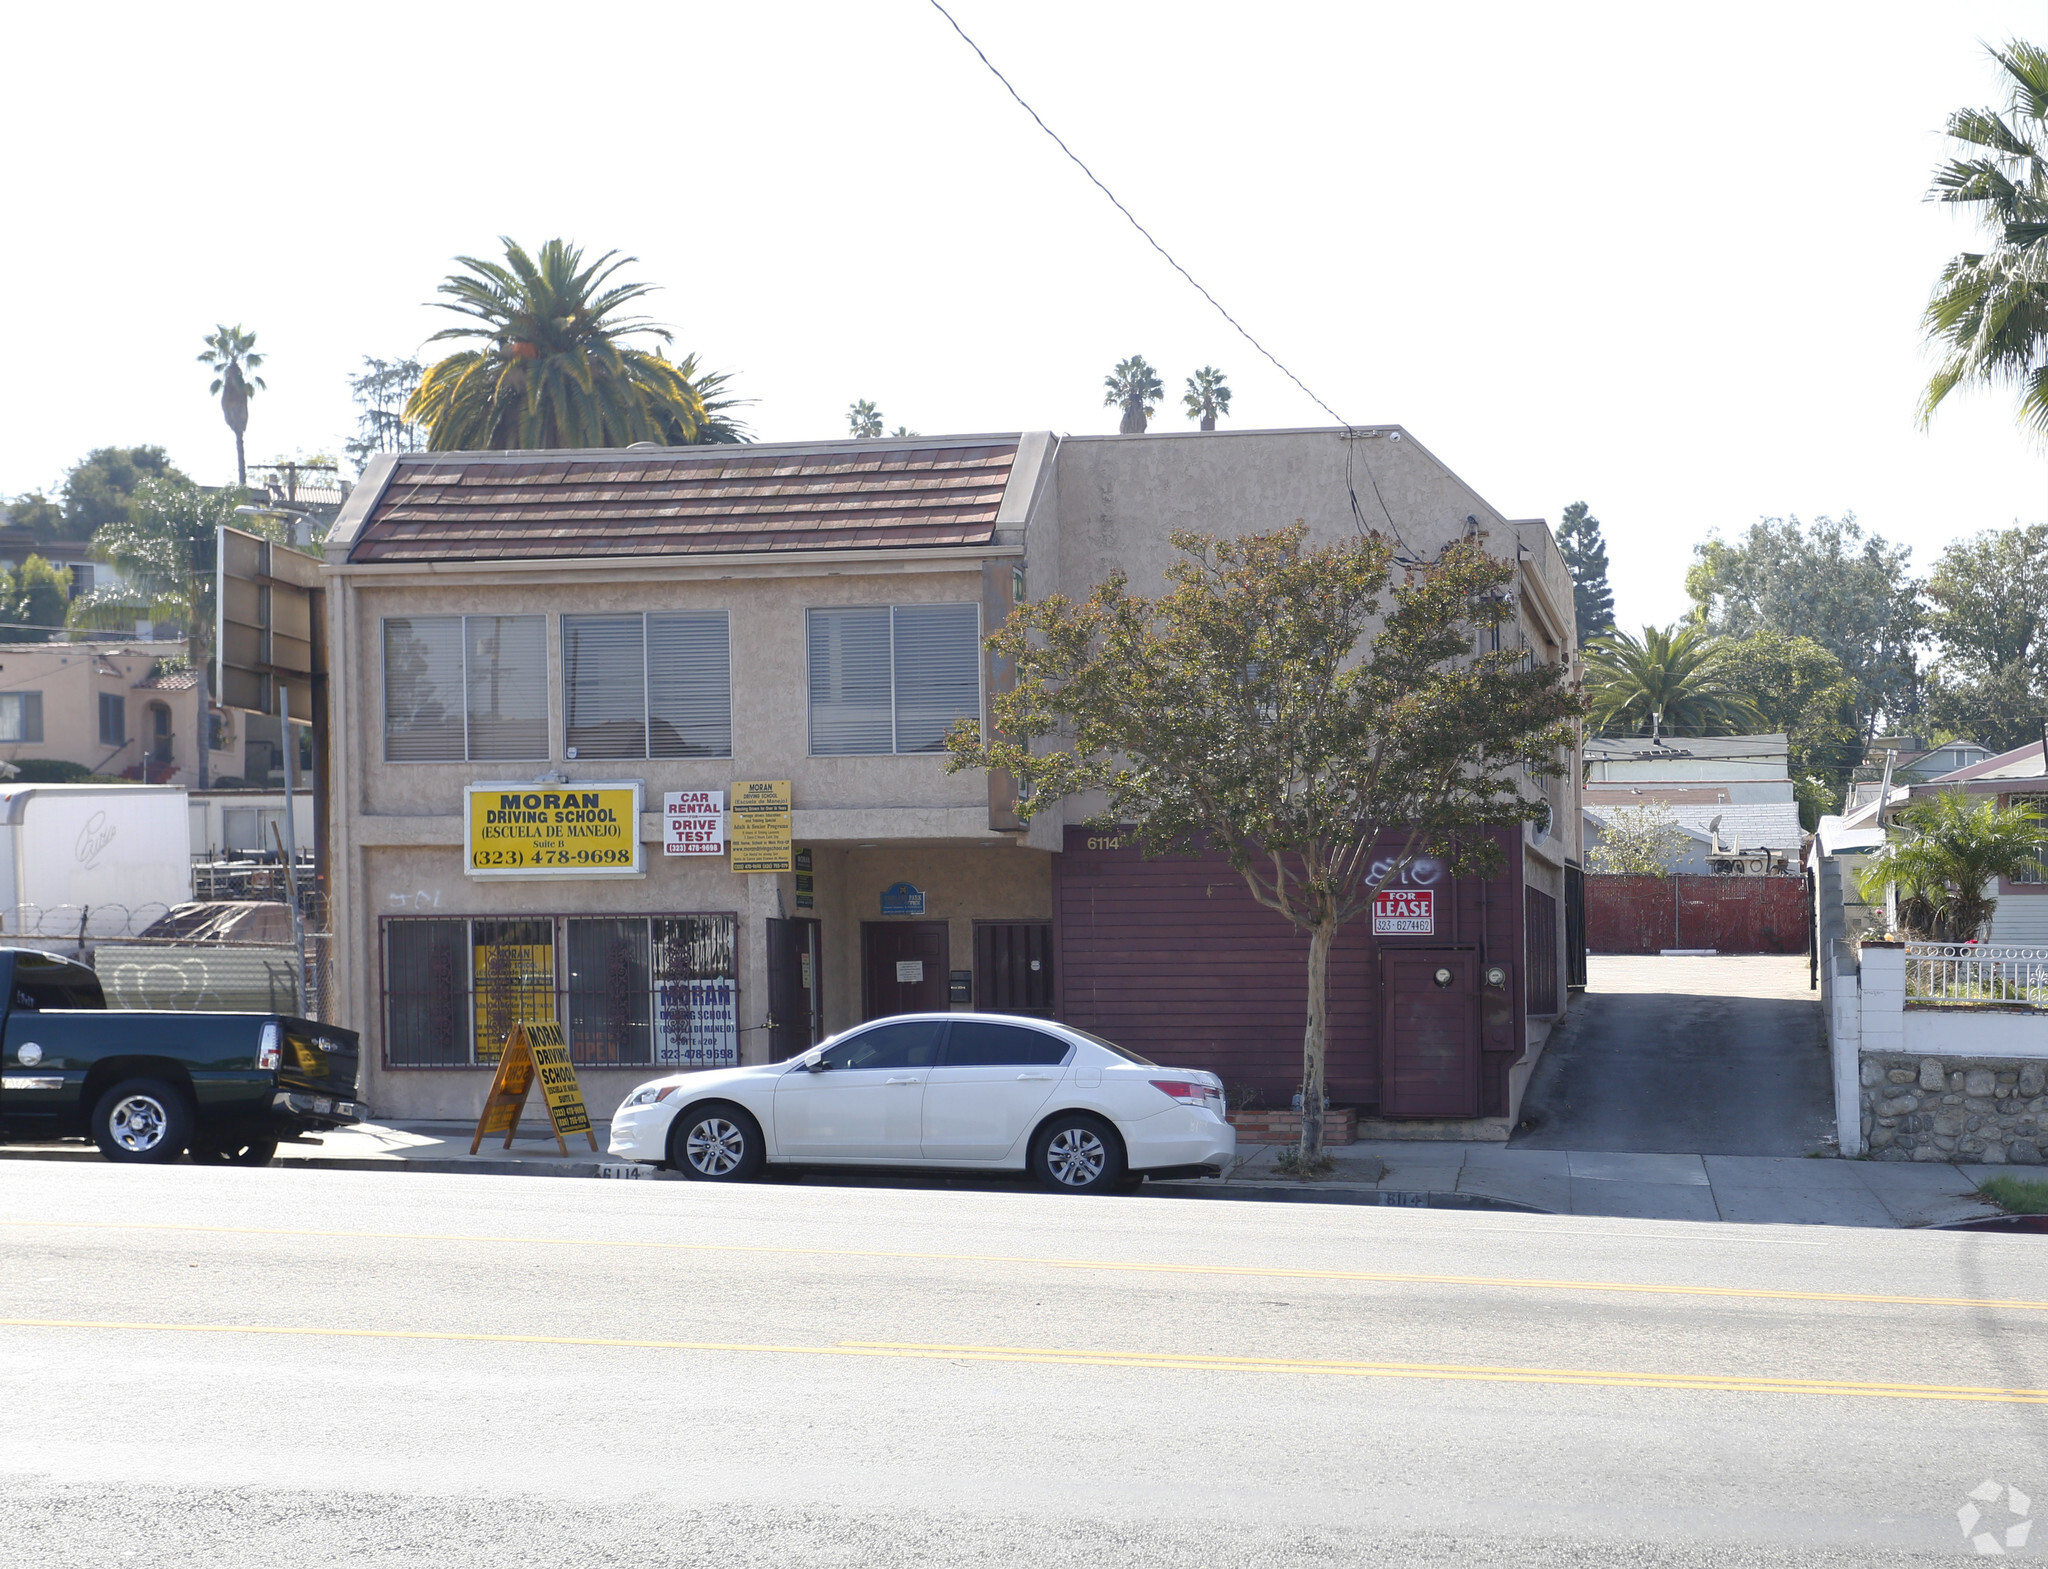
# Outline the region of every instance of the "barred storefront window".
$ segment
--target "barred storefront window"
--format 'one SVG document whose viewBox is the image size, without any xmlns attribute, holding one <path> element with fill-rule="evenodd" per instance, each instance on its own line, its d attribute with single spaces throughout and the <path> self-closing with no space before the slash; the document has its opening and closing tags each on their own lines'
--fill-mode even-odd
<svg viewBox="0 0 2048 1569">
<path fill-rule="evenodd" d="M 515 1023 L 562 1020 L 574 1062 L 585 1067 L 669 1066 L 709 1067 L 737 1065 L 736 917 L 717 915 L 594 918 L 545 916 L 502 920 L 391 917 L 384 921 L 386 996 L 386 1065 L 393 1067 L 485 1067 L 493 1065 Z"/>
</svg>

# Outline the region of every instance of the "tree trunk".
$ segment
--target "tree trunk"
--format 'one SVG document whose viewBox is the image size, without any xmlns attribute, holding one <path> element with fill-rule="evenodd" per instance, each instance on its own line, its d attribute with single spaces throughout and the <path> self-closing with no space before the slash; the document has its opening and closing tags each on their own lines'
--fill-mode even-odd
<svg viewBox="0 0 2048 1569">
<path fill-rule="evenodd" d="M 238 487 L 246 489 L 246 468 L 244 438 L 241 428 L 234 431 L 237 457 Z"/>
<path fill-rule="evenodd" d="M 1305 1166 L 1322 1158 L 1323 1140 L 1329 956 L 1337 928 L 1336 920 L 1326 916 L 1312 929 L 1308 963 L 1307 1020 L 1305 1032 L 1299 1158 Z"/>
<path fill-rule="evenodd" d="M 1199 429 L 1205 432 L 1210 432 L 1217 429 L 1216 416 L 1213 411 L 1204 414 L 1200 420 Z"/>
<path fill-rule="evenodd" d="M 188 585 L 188 662 L 195 674 L 197 685 L 197 754 L 198 788 L 204 790 L 210 787 L 210 698 L 207 663 L 208 643 L 200 621 L 201 591 L 197 580 Z"/>
<path fill-rule="evenodd" d="M 1145 433 L 1147 425 L 1142 400 L 1125 399 L 1119 433 L 1128 435 Z"/>
</svg>

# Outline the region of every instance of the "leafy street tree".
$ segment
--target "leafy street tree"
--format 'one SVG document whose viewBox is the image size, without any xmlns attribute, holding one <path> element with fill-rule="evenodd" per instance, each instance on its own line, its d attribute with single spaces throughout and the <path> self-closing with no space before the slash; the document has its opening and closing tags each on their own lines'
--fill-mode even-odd
<svg viewBox="0 0 2048 1569">
<path fill-rule="evenodd" d="M 611 281 L 635 259 L 609 251 L 586 266 L 581 249 L 552 238 L 533 256 L 507 238 L 504 265 L 467 256 L 456 259 L 466 269 L 440 284 L 438 305 L 475 322 L 436 333 L 429 341 L 473 340 L 482 346 L 454 352 L 429 368 L 402 412 L 405 420 L 427 425 L 431 451 L 625 446 L 636 442 L 681 445 L 743 438 L 727 418 L 721 425 L 706 402 L 707 384 L 722 390 L 726 378 L 698 372 L 693 355 L 678 364 L 660 352 L 622 346 L 625 339 L 638 336 L 669 342 L 673 334 L 647 318 L 621 314 L 655 286 Z M 729 410 L 737 401 L 725 397 L 719 407 Z"/>
<path fill-rule="evenodd" d="M 1219 415 L 1226 416 L 1230 413 L 1231 392 L 1223 372 L 1213 367 L 1205 366 L 1187 379 L 1183 402 L 1188 419 L 1199 420 L 1199 430 L 1215 431 Z"/>
<path fill-rule="evenodd" d="M 1915 647 L 1923 625 L 1918 583 L 1908 574 L 1910 549 L 1864 533 L 1850 514 L 1836 521 L 1822 516 L 1809 528 L 1796 519 L 1764 518 L 1733 544 L 1715 536 L 1695 547 L 1696 561 L 1685 582 L 1712 632 L 1739 637 L 1766 628 L 1818 642 L 1837 657 L 1858 686 L 1858 717 L 1866 742 L 1882 722 L 1901 723 L 1918 711 L 1918 674 Z"/>
<path fill-rule="evenodd" d="M 152 479 L 136 492 L 131 516 L 105 525 L 92 539 L 93 554 L 118 566 L 134 588 L 116 587 L 77 601 L 78 610 L 89 612 L 94 602 L 130 604 L 137 593 L 181 618 L 186 628 L 188 660 L 198 679 L 199 710 L 202 727 L 210 710 L 206 673 L 214 624 L 218 528 L 224 525 L 281 539 L 283 531 L 270 519 L 236 517 L 234 510 L 246 493 L 231 488 L 204 489 L 184 480 Z M 207 747 L 199 746 L 200 788 L 209 784 Z"/>
<path fill-rule="evenodd" d="M 1972 797 L 1961 791 L 1944 790 L 1910 802 L 1890 814 L 1894 830 L 1903 828 L 1872 856 L 1857 876 L 1865 899 L 1875 904 L 1895 887 L 1898 926 L 1909 940 L 1964 944 L 1978 939 L 1998 903 L 1989 892 L 1999 879 L 2038 873 L 2040 852 L 2048 843 L 2048 827 L 2037 810 L 2023 804 L 2001 809 L 1992 797 Z"/>
<path fill-rule="evenodd" d="M 1608 581 L 1608 558 L 1599 520 L 1591 515 L 1587 502 L 1579 501 L 1566 506 L 1556 537 L 1560 555 L 1572 580 L 1577 644 L 1582 650 L 1597 636 L 1614 630 L 1613 597 Z"/>
<path fill-rule="evenodd" d="M 1692 845 L 1691 837 L 1680 827 L 1669 804 L 1653 803 L 1616 809 L 1601 830 L 1599 842 L 1586 852 L 1591 869 L 1603 874 L 1668 877 L 1674 864 L 1684 858 Z"/>
<path fill-rule="evenodd" d="M 205 340 L 205 349 L 197 359 L 216 373 L 209 392 L 220 397 L 224 420 L 234 433 L 237 464 L 237 486 L 246 486 L 247 480 L 244 438 L 248 421 L 248 402 L 254 391 L 266 389 L 263 379 L 252 374 L 263 362 L 265 356 L 255 351 L 255 333 L 245 332 L 239 324 L 232 327 L 220 325 Z"/>
<path fill-rule="evenodd" d="M 2012 386 L 2019 392 L 2019 420 L 2038 437 L 2048 438 L 2048 50 L 2021 41 L 1988 51 L 2007 76 L 2005 108 L 1962 109 L 1950 115 L 1946 129 L 1966 150 L 1936 170 L 1929 199 L 1973 210 L 1985 232 L 1987 249 L 1959 254 L 1944 269 L 1923 316 L 1923 329 L 1941 356 L 1919 403 L 1923 426 L 1949 394 L 1960 386 Z"/>
<path fill-rule="evenodd" d="M 50 633 L 65 626 L 70 596 L 70 573 L 33 553 L 17 569 L 0 569 L 0 643 L 48 642 Z"/>
<path fill-rule="evenodd" d="M 875 404 L 866 400 L 860 400 L 849 406 L 847 414 L 851 435 L 856 439 L 873 439 L 883 435 L 883 418 Z"/>
<path fill-rule="evenodd" d="M 1755 732 L 1763 722 L 1755 706 L 1722 670 L 1723 644 L 1692 623 L 1668 629 L 1645 626 L 1641 639 L 1619 632 L 1599 637 L 1585 650 L 1586 684 L 1593 730 L 1605 735 L 1716 735 Z"/>
<path fill-rule="evenodd" d="M 2039 716 L 2048 715 L 2048 524 L 1985 531 L 1953 542 L 1937 560 L 1924 589 L 1931 607 L 1926 622 L 1937 646 L 1937 659 L 1929 674 L 1925 699 L 1928 716 L 1942 732 L 1974 738 L 2003 751 L 2039 738 Z"/>
<path fill-rule="evenodd" d="M 1144 434 L 1163 394 L 1163 386 L 1156 372 L 1142 356 L 1134 356 L 1118 363 L 1111 374 L 1105 378 L 1105 406 L 1120 407 L 1123 411 L 1119 429 L 1120 434 Z"/>
<path fill-rule="evenodd" d="M 1857 686 L 1833 654 L 1813 641 L 1767 629 L 1720 643 L 1716 672 L 1729 687 L 1746 697 L 1759 717 L 1758 730 L 1787 734 L 1791 769 L 1804 827 L 1816 828 L 1820 814 L 1836 811 L 1844 786 L 1865 752 L 1857 714 Z"/>
<path fill-rule="evenodd" d="M 405 418 L 405 409 L 424 375 L 424 365 L 412 358 L 388 361 L 364 356 L 362 373 L 348 378 L 351 398 L 358 408 L 357 434 L 345 443 L 345 453 L 360 473 L 373 455 L 386 452 L 402 453 L 422 451 L 428 445 L 426 428 Z"/>
<path fill-rule="evenodd" d="M 1520 648 L 1473 654 L 1476 633 L 1506 614 L 1497 595 L 1515 571 L 1471 540 L 1447 546 L 1435 565 L 1396 579 L 1393 543 L 1375 534 L 1310 550 L 1301 527 L 1229 540 L 1177 530 L 1168 591 L 1157 599 L 1133 594 L 1119 572 L 1078 605 L 1061 595 L 1019 606 L 986 646 L 1016 671 L 1015 687 L 992 698 L 993 735 L 964 720 L 948 739 L 952 768 L 1004 769 L 1019 781 L 1024 817 L 1057 799 L 1097 789 L 1108 797 L 1097 823 L 1131 827 L 1148 855 L 1221 853 L 1245 880 L 1252 897 L 1308 935 L 1300 1171 L 1321 1170 L 1329 955 L 1336 933 L 1423 855 L 1441 856 L 1458 872 L 1491 870 L 1501 861 L 1493 830 L 1540 818 L 1547 808 L 1525 782 L 1563 774 L 1583 706 L 1560 665 L 1532 663 Z"/>
<path fill-rule="evenodd" d="M 135 489 L 147 478 L 185 479 L 161 446 L 146 445 L 134 447 L 103 447 L 92 450 L 69 470 L 55 498 L 37 492 L 15 498 L 8 506 L 8 521 L 47 542 L 83 543 L 102 525 L 128 517 Z"/>
</svg>

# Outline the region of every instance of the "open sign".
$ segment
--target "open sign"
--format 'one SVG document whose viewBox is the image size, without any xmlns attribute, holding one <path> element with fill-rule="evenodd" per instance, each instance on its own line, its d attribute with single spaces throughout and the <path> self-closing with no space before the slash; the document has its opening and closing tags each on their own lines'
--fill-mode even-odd
<svg viewBox="0 0 2048 1569">
<path fill-rule="evenodd" d="M 1372 912 L 1372 928 L 1374 935 L 1435 935 L 1434 890 L 1395 889 L 1382 891 L 1375 896 Z"/>
</svg>

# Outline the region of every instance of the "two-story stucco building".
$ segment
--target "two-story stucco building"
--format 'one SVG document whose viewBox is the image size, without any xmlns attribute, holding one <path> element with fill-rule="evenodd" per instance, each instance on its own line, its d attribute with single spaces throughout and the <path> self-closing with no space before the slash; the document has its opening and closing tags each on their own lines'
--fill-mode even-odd
<svg viewBox="0 0 2048 1569">
<path fill-rule="evenodd" d="M 1118 569 L 1143 593 L 1161 587 L 1176 527 L 1235 534 L 1305 522 L 1318 541 L 1378 528 L 1418 563 L 1467 534 L 1518 563 L 1517 618 L 1501 631 L 1545 660 L 1573 660 L 1570 584 L 1545 525 L 1504 519 L 1403 430 L 1386 427 L 1094 438 L 1033 433 L 712 448 L 401 455 L 373 463 L 326 543 L 333 909 L 347 1023 L 365 1034 L 365 1097 L 380 1117 L 472 1116 L 503 1032 L 520 1016 L 562 1020 L 595 1115 L 662 1066 L 771 1060 L 869 1016 L 946 1006 L 1044 1012 L 1259 1087 L 1273 1106 L 1298 1082 L 1305 944 L 1216 864 L 1155 860 L 1082 822 L 1088 803 L 1066 802 L 1020 825 L 1006 779 L 947 771 L 941 737 L 959 715 L 982 715 L 994 671 L 980 643 L 1020 596 L 1080 595 Z M 1549 826 L 1507 836 L 1498 877 L 1440 881 L 1429 931 L 1375 939 L 1363 921 L 1339 942 L 1330 1098 L 1384 1116 L 1505 1119 L 1564 991 L 1566 871 L 1578 854 L 1577 770 L 1552 791 Z M 639 865 L 496 872 L 473 839 L 465 799 L 478 783 L 541 800 L 637 787 Z M 664 797 L 787 780 L 795 857 L 789 873 L 736 875 L 730 856 L 665 854 Z M 1442 1039 L 1410 1040 L 1390 1023 L 1408 952 L 1450 965 L 1456 1006 L 1428 1013 Z"/>
</svg>

